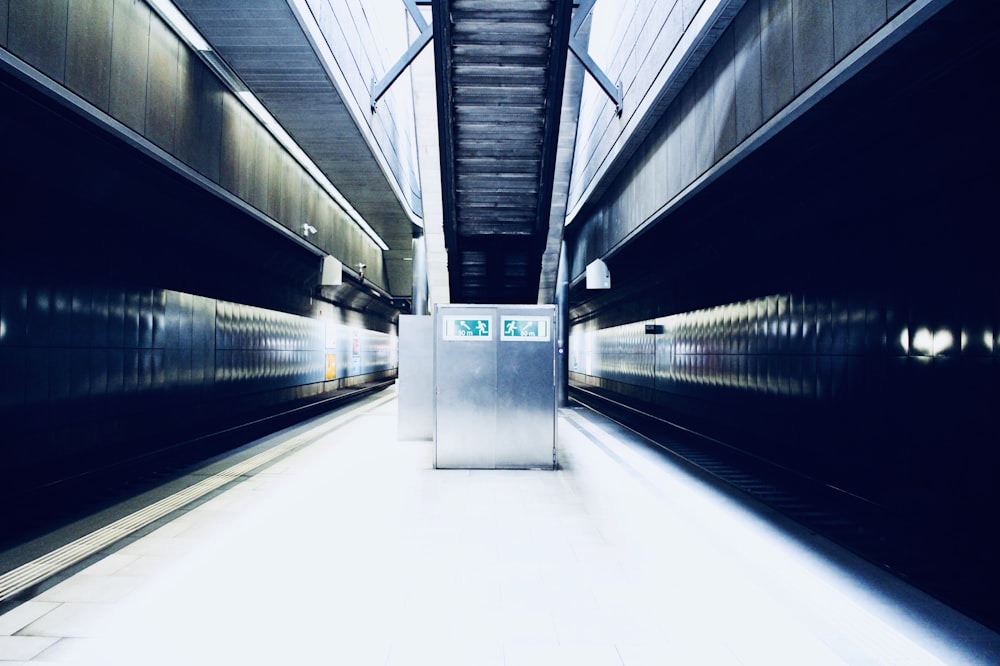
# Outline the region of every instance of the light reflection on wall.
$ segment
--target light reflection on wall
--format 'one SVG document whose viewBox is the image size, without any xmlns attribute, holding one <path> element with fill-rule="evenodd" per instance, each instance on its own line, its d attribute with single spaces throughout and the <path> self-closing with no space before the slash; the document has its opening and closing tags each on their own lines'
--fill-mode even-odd
<svg viewBox="0 0 1000 666">
<path fill-rule="evenodd" d="M 857 374 L 864 358 L 916 358 L 922 365 L 942 356 L 992 356 L 994 332 L 991 324 L 968 325 L 960 328 L 911 326 L 886 303 L 861 303 L 844 299 L 780 294 L 601 329 L 591 321 L 572 327 L 569 348 L 569 369 L 576 380 L 603 379 L 657 390 L 684 391 L 684 386 L 725 387 L 759 393 L 824 398 L 843 390 L 849 371 Z M 663 333 L 645 334 L 647 324 L 658 325 Z M 956 338 L 962 342 L 956 350 Z"/>
</svg>

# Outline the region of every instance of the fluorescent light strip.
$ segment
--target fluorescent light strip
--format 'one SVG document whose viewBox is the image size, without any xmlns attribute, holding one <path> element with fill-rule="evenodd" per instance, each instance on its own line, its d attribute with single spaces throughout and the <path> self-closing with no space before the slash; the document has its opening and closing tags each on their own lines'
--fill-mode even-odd
<svg viewBox="0 0 1000 666">
<path fill-rule="evenodd" d="M 237 96 L 246 107 L 276 139 L 337 203 L 380 249 L 387 252 L 389 248 L 378 234 L 335 187 L 320 169 L 249 90 L 239 89 L 231 78 L 231 74 L 221 70 L 217 64 L 218 56 L 207 41 L 170 0 L 146 0 L 150 5 L 175 31 L 192 49 L 203 54 L 203 59 Z"/>
<path fill-rule="evenodd" d="M 207 51 L 212 49 L 208 43 L 173 3 L 168 0 L 147 0 L 151 7 L 193 48 L 198 51 Z"/>
</svg>

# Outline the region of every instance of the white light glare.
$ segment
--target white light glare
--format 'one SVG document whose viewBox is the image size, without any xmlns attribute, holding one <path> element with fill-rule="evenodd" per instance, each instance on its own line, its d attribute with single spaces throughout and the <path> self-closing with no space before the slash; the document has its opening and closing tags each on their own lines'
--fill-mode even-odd
<svg viewBox="0 0 1000 666">
<path fill-rule="evenodd" d="M 159 15 L 176 30 L 184 40 L 193 48 L 199 51 L 210 51 L 211 47 L 195 28 L 170 0 L 148 0 L 150 4 Z"/>
<path fill-rule="evenodd" d="M 933 350 L 934 336 L 928 328 L 920 328 L 914 333 L 912 341 L 912 345 L 915 352 L 921 355 L 933 355 Z"/>
<path fill-rule="evenodd" d="M 940 329 L 934 335 L 934 341 L 933 352 L 936 356 L 944 353 L 951 349 L 954 344 L 954 337 L 950 330 L 944 329 Z"/>
</svg>

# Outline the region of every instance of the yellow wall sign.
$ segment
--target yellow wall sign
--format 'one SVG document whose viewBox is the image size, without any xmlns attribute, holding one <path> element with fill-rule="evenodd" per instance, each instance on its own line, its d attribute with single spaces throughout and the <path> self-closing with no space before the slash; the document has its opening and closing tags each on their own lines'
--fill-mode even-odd
<svg viewBox="0 0 1000 666">
<path fill-rule="evenodd" d="M 326 354 L 325 367 L 325 379 L 328 381 L 336 379 L 337 370 L 336 357 L 336 353 L 331 354 Z"/>
</svg>

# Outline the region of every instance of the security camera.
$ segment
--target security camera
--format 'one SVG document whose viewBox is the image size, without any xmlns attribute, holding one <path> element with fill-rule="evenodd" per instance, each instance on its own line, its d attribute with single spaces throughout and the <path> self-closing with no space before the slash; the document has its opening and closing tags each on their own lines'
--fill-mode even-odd
<svg viewBox="0 0 1000 666">
<path fill-rule="evenodd" d="M 363 281 L 365 272 L 366 267 L 368 266 L 364 263 L 359 263 L 358 266 L 359 280 Z"/>
</svg>

